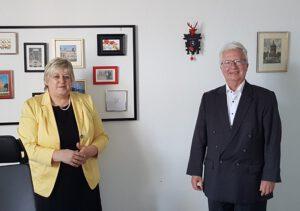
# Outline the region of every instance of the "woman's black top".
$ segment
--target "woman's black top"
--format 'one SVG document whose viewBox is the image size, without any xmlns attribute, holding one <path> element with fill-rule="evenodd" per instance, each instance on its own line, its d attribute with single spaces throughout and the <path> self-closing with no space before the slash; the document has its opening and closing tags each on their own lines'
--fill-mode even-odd
<svg viewBox="0 0 300 211">
<path fill-rule="evenodd" d="M 94 190 L 91 190 L 86 180 L 81 166 L 79 167 L 73 167 L 65 163 L 61 162 L 59 171 L 57 179 L 53 190 L 51 194 L 48 198 L 43 197 L 37 194 L 36 194 L 37 209 L 43 211 L 68 211 L 66 210 L 75 211 L 101 211 L 101 203 L 99 189 L 98 185 Z M 53 106 L 53 109 L 57 125 L 59 135 L 60 139 L 60 143 L 61 149 L 78 150 L 75 143 L 79 142 L 79 134 L 77 125 L 72 105 L 67 110 L 63 110 L 59 107 Z"/>
</svg>

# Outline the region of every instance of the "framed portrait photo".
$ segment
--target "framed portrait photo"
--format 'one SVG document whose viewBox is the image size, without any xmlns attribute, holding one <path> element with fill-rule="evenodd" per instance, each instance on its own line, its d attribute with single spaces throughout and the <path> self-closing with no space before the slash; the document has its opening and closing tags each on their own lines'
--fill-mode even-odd
<svg viewBox="0 0 300 211">
<path fill-rule="evenodd" d="M 14 96 L 13 76 L 13 71 L 9 70 L 0 70 L 0 99 L 12 99 Z"/>
<path fill-rule="evenodd" d="M 61 57 L 69 60 L 72 64 L 74 69 L 84 68 L 84 40 L 82 39 L 55 39 L 53 40 L 54 52 L 54 56 L 57 57 Z"/>
<path fill-rule="evenodd" d="M 94 66 L 93 69 L 93 84 L 98 84 L 102 85 L 109 84 L 118 84 L 119 80 L 118 78 L 119 76 L 118 72 L 119 70 L 117 66 Z"/>
<path fill-rule="evenodd" d="M 17 54 L 18 52 L 18 46 L 17 37 L 17 33 L 13 32 L 0 32 L 0 54 L 4 55 L 7 54 Z"/>
<path fill-rule="evenodd" d="M 97 34 L 97 44 L 98 56 L 112 56 L 125 55 L 125 34 Z"/>
<path fill-rule="evenodd" d="M 289 47 L 289 32 L 258 32 L 257 37 L 257 72 L 287 72 L 288 67 Z"/>
<path fill-rule="evenodd" d="M 85 94 L 86 92 L 86 81 L 84 80 L 77 80 L 73 82 L 72 87 L 72 91 L 81 93 Z"/>
<path fill-rule="evenodd" d="M 106 110 L 108 112 L 122 112 L 127 111 L 127 100 L 128 90 L 106 90 L 105 96 Z"/>
<path fill-rule="evenodd" d="M 45 43 L 24 43 L 24 64 L 25 72 L 44 72 L 47 61 L 47 44 Z"/>
</svg>

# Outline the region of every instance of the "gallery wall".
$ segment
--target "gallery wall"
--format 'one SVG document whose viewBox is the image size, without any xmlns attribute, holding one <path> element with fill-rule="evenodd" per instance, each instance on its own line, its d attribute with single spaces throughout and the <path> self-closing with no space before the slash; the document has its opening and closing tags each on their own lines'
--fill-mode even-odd
<svg viewBox="0 0 300 211">
<path fill-rule="evenodd" d="M 299 86 L 300 78 L 300 62 L 298 58 L 300 54 L 300 27 L 298 21 L 300 17 L 298 10 L 300 3 L 296 0 L 266 0 L 262 1 L 214 0 L 209 1 L 197 0 L 186 1 L 156 0 L 149 1 L 143 0 L 114 1 L 92 0 L 83 1 L 75 0 L 49 0 L 45 1 L 31 0 L 23 1 L 12 0 L 3 2 L 0 8 L 0 25 L 113 25 L 128 24 L 137 26 L 137 67 L 138 121 L 105 122 L 104 126 L 110 137 L 110 144 L 101 156 L 101 169 L 102 173 L 101 190 L 102 203 L 105 211 L 178 211 L 207 210 L 207 203 L 203 193 L 192 190 L 189 176 L 185 175 L 192 135 L 201 97 L 204 92 L 224 84 L 219 67 L 219 51 L 224 43 L 235 40 L 242 42 L 248 50 L 250 63 L 247 78 L 250 83 L 260 85 L 276 92 L 283 126 L 282 151 L 282 183 L 277 185 L 274 198 L 268 203 L 271 211 L 294 211 L 299 209 L 299 192 L 300 172 L 298 166 L 300 142 L 298 136 L 300 114 L 298 110 L 300 102 Z M 258 31 L 290 31 L 289 65 L 287 73 L 256 73 L 256 37 Z M 198 21 L 199 30 L 203 33 L 203 50 L 195 61 L 190 61 L 184 49 L 183 34 L 188 32 L 187 22 L 194 23 Z M 0 135 L 9 134 L 17 136 L 16 132 L 17 126 L 0 126 Z M 6 68 L 0 63 L 0 69 Z M 21 69 L 14 71 L 25 71 Z"/>
</svg>

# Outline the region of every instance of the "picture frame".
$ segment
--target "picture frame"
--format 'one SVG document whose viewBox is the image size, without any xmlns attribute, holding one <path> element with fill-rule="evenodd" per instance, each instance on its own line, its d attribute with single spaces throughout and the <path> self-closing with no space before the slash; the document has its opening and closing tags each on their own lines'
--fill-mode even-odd
<svg viewBox="0 0 300 211">
<path fill-rule="evenodd" d="M 80 38 L 57 38 L 53 40 L 54 56 L 55 57 L 60 57 L 68 59 L 72 64 L 74 69 L 77 69 L 84 68 L 84 40 Z"/>
<path fill-rule="evenodd" d="M 33 92 L 32 95 L 33 98 L 34 96 L 44 94 L 44 92 Z"/>
<path fill-rule="evenodd" d="M 46 64 L 47 64 L 47 43 L 24 43 L 24 66 L 25 72 L 44 72 Z"/>
<path fill-rule="evenodd" d="M 118 66 L 94 66 L 93 69 L 93 84 L 98 85 L 119 84 L 119 70 Z"/>
<path fill-rule="evenodd" d="M 257 66 L 256 70 L 258 73 L 277 72 L 287 72 L 288 68 L 289 46 L 289 32 L 257 32 Z"/>
<path fill-rule="evenodd" d="M 13 32 L 0 32 L 0 55 L 18 54 L 18 46 L 17 33 Z"/>
<path fill-rule="evenodd" d="M 0 70 L 0 99 L 10 99 L 14 98 L 14 93 L 13 76 L 13 71 L 11 70 Z"/>
<path fill-rule="evenodd" d="M 72 91 L 77 92 L 84 94 L 86 93 L 86 81 L 84 80 L 77 80 L 73 82 L 72 87 Z"/>
<path fill-rule="evenodd" d="M 97 50 L 98 56 L 117 56 L 124 55 L 126 54 L 125 49 L 125 34 L 97 34 Z"/>
<path fill-rule="evenodd" d="M 106 90 L 105 96 L 106 112 L 123 112 L 127 111 L 128 99 L 128 90 Z"/>
</svg>

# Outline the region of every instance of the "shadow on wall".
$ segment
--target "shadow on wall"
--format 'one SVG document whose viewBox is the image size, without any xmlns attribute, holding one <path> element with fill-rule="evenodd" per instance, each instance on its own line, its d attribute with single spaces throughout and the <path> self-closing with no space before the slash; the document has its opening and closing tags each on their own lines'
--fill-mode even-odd
<svg viewBox="0 0 300 211">
<path fill-rule="evenodd" d="M 281 147 L 281 169 L 282 183 L 277 185 L 275 190 L 274 199 L 270 200 L 268 207 L 270 210 L 277 211 L 292 211 L 299 210 L 299 199 L 300 191 L 299 187 L 300 179 L 300 171 L 298 167 L 300 158 L 299 151 L 300 145 L 299 136 L 300 102 L 300 92 L 298 91 L 300 87 L 300 65 L 291 63 L 289 67 L 289 71 L 284 79 L 276 81 L 275 83 L 279 90 L 276 94 L 278 99 L 283 131 Z"/>
</svg>

